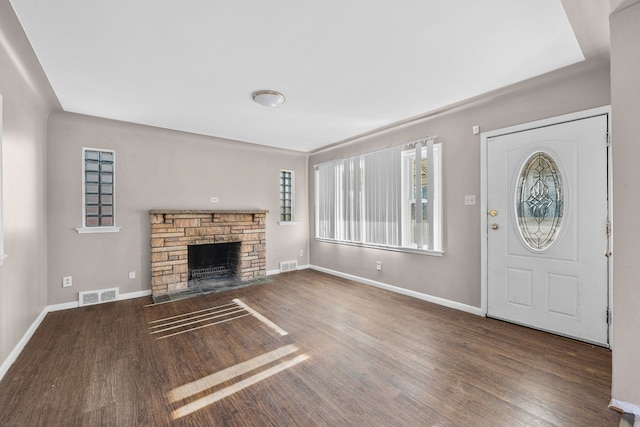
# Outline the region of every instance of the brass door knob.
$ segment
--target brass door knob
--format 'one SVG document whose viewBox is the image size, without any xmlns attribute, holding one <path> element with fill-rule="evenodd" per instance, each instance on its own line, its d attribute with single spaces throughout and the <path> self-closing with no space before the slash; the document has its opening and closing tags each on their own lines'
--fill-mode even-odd
<svg viewBox="0 0 640 427">
<path fill-rule="evenodd" d="M 497 211 L 492 209 L 487 213 L 492 217 L 493 217 L 497 216 L 498 212 Z"/>
<path fill-rule="evenodd" d="M 499 228 L 498 224 L 496 223 L 494 223 L 490 225 L 491 229 L 496 230 Z"/>
</svg>

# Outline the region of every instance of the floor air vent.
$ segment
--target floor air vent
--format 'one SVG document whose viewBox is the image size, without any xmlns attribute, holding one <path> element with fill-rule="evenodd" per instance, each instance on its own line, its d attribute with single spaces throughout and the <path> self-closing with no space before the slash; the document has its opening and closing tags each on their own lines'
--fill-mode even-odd
<svg viewBox="0 0 640 427">
<path fill-rule="evenodd" d="M 280 272 L 294 271 L 297 270 L 297 261 L 293 260 L 295 261 L 280 262 Z"/>
<path fill-rule="evenodd" d="M 114 301 L 118 299 L 119 292 L 119 288 L 115 287 L 117 288 L 112 288 L 93 291 L 79 292 L 79 306 L 84 306 L 97 304 Z"/>
</svg>

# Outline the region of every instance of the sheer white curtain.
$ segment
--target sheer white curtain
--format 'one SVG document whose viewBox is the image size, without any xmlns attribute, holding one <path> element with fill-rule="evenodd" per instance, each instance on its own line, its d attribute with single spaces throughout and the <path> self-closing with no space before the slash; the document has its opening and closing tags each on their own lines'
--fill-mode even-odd
<svg viewBox="0 0 640 427">
<path fill-rule="evenodd" d="M 316 165 L 316 237 L 353 242 L 397 246 L 401 245 L 401 166 L 401 146 L 377 152 L 324 163 Z"/>
<path fill-rule="evenodd" d="M 386 150 L 373 153 L 363 156 L 364 202 L 363 220 L 365 225 L 363 242 L 368 243 L 395 246 L 401 246 L 402 225 L 401 220 L 402 197 L 401 184 L 402 174 L 401 153 L 402 147 L 398 146 Z"/>
<path fill-rule="evenodd" d="M 338 161 L 324 163 L 316 166 L 316 238 L 336 239 L 336 234 L 335 230 L 337 222 L 336 205 L 338 191 L 337 184 L 337 168 L 340 162 Z"/>
</svg>

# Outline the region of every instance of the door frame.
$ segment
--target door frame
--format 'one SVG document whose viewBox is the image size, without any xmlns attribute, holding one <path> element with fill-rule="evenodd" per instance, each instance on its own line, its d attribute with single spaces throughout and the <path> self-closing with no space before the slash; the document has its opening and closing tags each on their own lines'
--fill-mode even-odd
<svg viewBox="0 0 640 427">
<path fill-rule="evenodd" d="M 607 115 L 608 141 L 603 141 L 607 151 L 607 168 L 608 214 L 609 224 L 613 216 L 613 205 L 611 139 L 611 106 L 609 105 L 526 123 L 481 133 L 481 187 L 480 208 L 481 250 L 481 315 L 486 317 L 488 312 L 488 216 L 488 180 L 487 176 L 488 154 L 488 139 L 508 134 L 530 130 L 537 128 L 546 127 L 572 121 L 590 118 L 590 117 Z M 612 336 L 613 288 L 613 228 L 611 225 L 610 229 L 608 250 L 611 254 L 608 259 L 608 298 L 609 322 L 608 326 L 609 348 L 613 348 Z"/>
</svg>

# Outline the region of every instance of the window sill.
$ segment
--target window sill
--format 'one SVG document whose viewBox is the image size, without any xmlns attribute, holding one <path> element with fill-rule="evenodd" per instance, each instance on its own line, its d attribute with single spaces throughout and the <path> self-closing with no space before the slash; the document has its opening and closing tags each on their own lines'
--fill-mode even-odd
<svg viewBox="0 0 640 427">
<path fill-rule="evenodd" d="M 295 221 L 278 221 L 278 224 L 281 225 L 295 225 L 299 222 Z"/>
<path fill-rule="evenodd" d="M 8 254 L 0 254 L 0 266 L 2 265 L 4 261 L 8 256 Z"/>
<path fill-rule="evenodd" d="M 316 241 L 325 243 L 345 245 L 352 246 L 375 249 L 398 252 L 412 253 L 422 255 L 431 256 L 435 256 L 440 257 L 444 255 L 445 251 L 426 250 L 422 250 L 418 249 L 403 247 L 389 246 L 370 244 L 350 242 L 346 241 L 339 241 L 319 238 L 315 238 Z"/>
<path fill-rule="evenodd" d="M 120 231 L 121 227 L 81 227 L 74 229 L 76 230 L 78 234 L 87 234 L 108 233 L 115 233 Z"/>
</svg>

